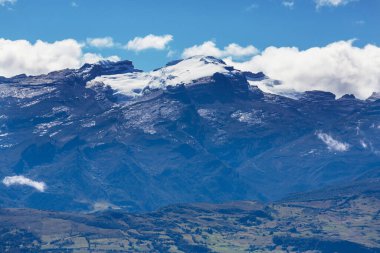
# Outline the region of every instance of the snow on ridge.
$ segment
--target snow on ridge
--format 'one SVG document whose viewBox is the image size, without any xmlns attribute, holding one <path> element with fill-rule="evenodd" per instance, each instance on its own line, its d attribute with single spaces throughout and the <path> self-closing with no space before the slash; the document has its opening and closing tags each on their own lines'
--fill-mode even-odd
<svg viewBox="0 0 380 253">
<path fill-rule="evenodd" d="M 199 56 L 196 56 L 180 61 L 175 64 L 166 66 L 162 68 L 148 72 L 136 72 L 121 74 L 99 76 L 87 83 L 87 87 L 89 88 L 98 84 L 104 84 L 109 86 L 119 92 L 119 93 L 134 97 L 141 95 L 142 90 L 147 87 L 155 89 L 156 88 L 164 88 L 167 86 L 174 86 L 180 84 L 190 84 L 197 80 L 211 76 L 216 73 L 229 74 L 234 70 L 226 70 L 227 65 L 222 61 L 212 57 Z"/>
<path fill-rule="evenodd" d="M 281 82 L 277 80 L 276 80 L 266 77 L 265 78 L 256 80 L 248 77 L 247 79 L 248 83 L 252 86 L 257 86 L 260 90 L 264 92 L 264 93 L 277 95 L 290 98 L 293 99 L 298 100 L 302 93 L 303 92 L 298 92 L 294 90 L 290 89 L 282 88 L 280 84 L 281 84 Z"/>
<path fill-rule="evenodd" d="M 5 98 L 9 97 L 21 99 L 28 98 L 32 98 L 53 92 L 56 88 L 52 87 L 34 88 L 32 88 L 20 86 L 9 84 L 3 84 L 5 85 L 0 85 L 0 98 Z"/>
<path fill-rule="evenodd" d="M 2 183 L 8 187 L 14 185 L 24 185 L 32 187 L 41 192 L 44 192 L 46 188 L 46 184 L 43 182 L 34 181 L 34 180 L 28 178 L 21 175 L 17 176 L 8 176 L 3 179 Z"/>
<path fill-rule="evenodd" d="M 246 112 L 244 112 L 240 110 L 238 110 L 231 114 L 231 118 L 238 120 L 240 122 L 249 124 L 253 125 L 258 124 L 262 124 L 263 122 L 263 118 L 264 116 L 261 110 L 253 110 Z"/>
</svg>

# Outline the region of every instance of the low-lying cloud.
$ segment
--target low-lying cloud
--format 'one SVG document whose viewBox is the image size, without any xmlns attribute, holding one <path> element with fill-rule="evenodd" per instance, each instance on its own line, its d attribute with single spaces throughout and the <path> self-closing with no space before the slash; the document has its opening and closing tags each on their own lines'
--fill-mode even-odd
<svg viewBox="0 0 380 253">
<path fill-rule="evenodd" d="M 250 60 L 242 62 L 234 61 L 231 57 L 224 59 L 227 63 L 238 69 L 255 72 L 262 71 L 271 78 L 279 80 L 283 83 L 279 88 L 303 92 L 309 90 L 322 90 L 332 92 L 338 96 L 346 94 L 353 94 L 358 97 L 364 99 L 369 97 L 374 91 L 380 91 L 380 77 L 379 73 L 380 65 L 380 47 L 369 44 L 363 47 L 357 47 L 353 45 L 353 40 L 348 41 L 340 41 L 329 44 L 323 47 L 315 47 L 303 50 L 293 47 L 268 47 L 259 54 L 254 56 Z"/>
<path fill-rule="evenodd" d="M 182 54 L 182 57 L 187 58 L 192 56 L 203 55 L 213 56 L 219 58 L 229 57 L 234 58 L 240 58 L 252 56 L 258 53 L 258 49 L 251 45 L 244 47 L 239 45 L 235 43 L 232 43 L 222 49 L 217 47 L 215 42 L 211 41 L 207 41 L 199 45 L 195 45 L 191 47 L 185 49 Z"/>
<path fill-rule="evenodd" d="M 84 44 L 72 39 L 67 39 L 50 43 L 45 41 L 37 40 L 34 44 L 26 40 L 11 40 L 0 38 L 0 76 L 4 76 L 9 77 L 20 74 L 37 75 L 67 68 L 77 68 L 86 63 L 92 63 L 95 61 L 107 59 L 110 60 L 117 59 L 116 56 L 105 58 L 99 54 L 85 53 L 83 51 Z"/>
<path fill-rule="evenodd" d="M 339 141 L 335 139 L 331 136 L 325 133 L 321 132 L 316 132 L 317 137 L 324 142 L 327 146 L 329 150 L 334 151 L 343 152 L 348 151 L 348 150 L 350 146 L 349 144 L 342 142 Z"/>
<path fill-rule="evenodd" d="M 3 179 L 2 183 L 8 187 L 14 185 L 23 185 L 32 187 L 41 192 L 44 192 L 46 188 L 46 184 L 44 182 L 40 182 L 32 180 L 23 176 L 8 176 Z"/>
</svg>

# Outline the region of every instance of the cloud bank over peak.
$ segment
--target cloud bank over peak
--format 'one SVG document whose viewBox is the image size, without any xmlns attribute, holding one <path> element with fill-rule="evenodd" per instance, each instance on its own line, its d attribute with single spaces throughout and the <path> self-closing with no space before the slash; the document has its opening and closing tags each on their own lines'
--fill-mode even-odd
<svg viewBox="0 0 380 253">
<path fill-rule="evenodd" d="M 24 185 L 32 187 L 41 192 L 44 192 L 46 188 L 46 184 L 43 182 L 41 182 L 35 181 L 23 176 L 8 176 L 3 179 L 2 183 L 8 187 L 14 185 Z"/>
<path fill-rule="evenodd" d="M 251 45 L 247 46 L 248 47 L 243 47 L 235 43 L 232 43 L 222 49 L 217 47 L 215 42 L 211 41 L 207 41 L 199 45 L 195 45 L 191 47 L 187 48 L 183 51 L 182 56 L 185 58 L 198 55 L 204 55 L 213 56 L 219 58 L 229 57 L 234 58 L 241 58 L 254 55 L 258 53 L 258 49 Z"/>
<path fill-rule="evenodd" d="M 107 57 L 103 57 L 102 55 L 94 53 L 84 53 L 81 59 L 82 64 L 83 63 L 89 63 L 91 64 L 96 63 L 100 61 L 105 60 L 115 62 L 120 61 L 121 59 L 120 57 L 115 55 Z"/>
<path fill-rule="evenodd" d="M 34 44 L 26 40 L 11 40 L 0 38 L 0 76 L 10 77 L 16 75 L 24 73 L 30 75 L 44 74 L 53 71 L 69 68 L 78 68 L 84 63 L 93 63 L 97 61 L 106 59 L 111 60 L 118 60 L 118 56 L 113 56 L 105 58 L 99 54 L 85 53 L 83 51 L 84 44 L 72 39 L 67 39 L 50 43 L 38 39 Z"/>
<path fill-rule="evenodd" d="M 242 62 L 235 61 L 229 57 L 225 59 L 226 63 L 231 65 L 238 69 L 248 71 L 257 72 L 261 71 L 270 77 L 281 81 L 283 83 L 277 87 L 286 90 L 293 90 L 302 92 L 309 90 L 322 90 L 332 92 L 338 96 L 350 93 L 360 98 L 365 99 L 369 97 L 374 91 L 380 91 L 380 77 L 379 73 L 380 65 L 380 47 L 369 44 L 361 48 L 353 45 L 353 40 L 347 41 L 340 41 L 329 44 L 323 47 L 315 47 L 303 50 L 293 47 L 268 47 L 259 54 L 252 57 L 250 60 Z"/>
</svg>

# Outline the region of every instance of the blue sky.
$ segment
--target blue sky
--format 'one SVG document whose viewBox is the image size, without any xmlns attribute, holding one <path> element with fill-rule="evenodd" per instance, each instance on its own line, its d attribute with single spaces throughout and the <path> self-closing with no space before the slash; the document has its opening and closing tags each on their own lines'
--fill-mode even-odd
<svg viewBox="0 0 380 253">
<path fill-rule="evenodd" d="M 357 38 L 355 45 L 362 46 L 369 43 L 380 45 L 380 0 L 358 0 L 340 4 L 317 7 L 316 2 L 312 0 L 300 0 L 288 1 L 292 7 L 284 5 L 284 0 L 237 0 L 233 1 L 209 0 L 170 0 L 165 1 L 147 0 L 109 0 L 105 1 L 83 0 L 19 0 L 12 3 L 5 3 L 0 9 L 0 38 L 12 40 L 25 39 L 33 43 L 38 39 L 49 42 L 71 38 L 81 42 L 91 38 L 110 36 L 114 41 L 123 45 L 136 36 L 144 37 L 149 34 L 161 35 L 170 34 L 174 39 L 168 43 L 164 50 L 149 49 L 137 52 L 120 48 L 86 48 L 82 50 L 100 53 L 105 56 L 116 54 L 124 59 L 131 59 L 138 68 L 151 69 L 159 66 L 174 58 L 180 58 L 184 49 L 210 40 L 215 42 L 217 46 L 221 48 L 231 43 L 236 43 L 242 46 L 252 45 L 261 50 L 269 46 L 295 46 L 301 49 L 324 45 L 337 41 Z M 168 49 L 172 52 L 168 58 Z"/>
</svg>

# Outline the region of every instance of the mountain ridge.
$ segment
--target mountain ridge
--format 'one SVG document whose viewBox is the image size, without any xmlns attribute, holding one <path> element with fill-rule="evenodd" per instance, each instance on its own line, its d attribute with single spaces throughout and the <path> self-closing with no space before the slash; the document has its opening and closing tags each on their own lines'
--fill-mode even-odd
<svg viewBox="0 0 380 253">
<path fill-rule="evenodd" d="M 46 74 L 36 75 L 19 74 L 12 77 L 6 77 L 0 76 L 0 81 L 4 83 L 13 82 L 11 81 L 22 79 L 35 79 L 47 77 L 53 75 L 60 74 L 64 74 L 68 72 L 73 72 L 73 74 L 81 76 L 88 81 L 90 81 L 102 75 L 111 76 L 126 73 L 148 73 L 134 67 L 132 61 L 126 60 L 115 61 L 107 60 L 100 60 L 99 62 L 93 63 L 86 63 L 77 69 L 66 69 L 54 71 Z M 179 63 L 195 59 L 195 60 L 224 65 L 227 71 L 237 70 L 249 80 L 256 81 L 270 80 L 272 82 L 271 86 L 275 86 L 282 81 L 271 79 L 262 72 L 253 73 L 248 71 L 240 71 L 231 66 L 228 66 L 223 60 L 210 56 L 197 55 L 189 58 L 176 60 L 170 62 L 159 68 L 154 69 L 154 70 L 150 72 L 154 72 L 179 64 Z M 297 94 L 291 94 L 286 92 L 275 94 L 281 96 L 289 96 L 290 98 L 297 99 L 303 94 L 307 94 L 311 92 L 325 92 L 321 90 L 308 90 L 310 91 L 298 92 L 294 92 Z M 379 92 L 374 91 L 372 95 L 364 100 L 377 101 Z M 355 98 L 354 94 L 345 94 L 340 98 Z M 92 71 L 92 74 L 85 74 Z M 192 68 L 189 70 L 195 72 Z M 258 86 L 257 84 L 253 84 L 253 86 Z M 267 90 L 270 93 L 275 92 Z M 192 80 L 198 79 L 196 78 Z"/>
<path fill-rule="evenodd" d="M 165 85 L 160 80 L 180 80 L 175 74 L 182 61 L 168 64 L 164 78 L 148 79 L 158 82 L 147 88 L 137 90 L 138 96 L 130 96 L 102 82 L 89 86 L 88 82 L 99 76 L 107 76 L 109 80 L 122 74 L 121 85 L 128 85 L 130 74 L 143 75 L 147 74 L 135 69 L 131 61 L 86 65 L 79 70 L 64 70 L 37 77 L 19 76 L 0 83 L 0 167 L 0 178 L 22 175 L 37 182 L 43 182 L 48 186 L 44 192 L 38 192 L 33 188 L 16 181 L 8 186 L 1 184 L 0 206 L 63 210 L 92 210 L 100 206 L 120 208 L 130 211 L 152 210 L 168 204 L 200 201 L 217 203 L 234 200 L 257 199 L 264 201 L 280 199 L 291 193 L 312 190 L 325 186 L 374 177 L 379 177 L 379 145 L 380 107 L 379 100 L 337 99 L 329 92 L 313 91 L 304 93 L 297 99 L 264 92 L 250 84 L 244 73 L 230 68 L 215 58 L 208 58 L 205 62 L 195 63 L 213 70 L 215 66 L 224 71 L 210 74 L 196 73 L 196 82 Z M 157 69 L 149 78 L 163 72 Z M 259 79 L 265 74 L 257 74 Z"/>
</svg>

